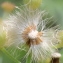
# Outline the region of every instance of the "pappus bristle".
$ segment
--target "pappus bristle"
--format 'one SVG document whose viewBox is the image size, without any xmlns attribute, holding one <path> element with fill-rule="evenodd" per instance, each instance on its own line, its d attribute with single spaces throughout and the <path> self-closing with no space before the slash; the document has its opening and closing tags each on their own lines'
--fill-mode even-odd
<svg viewBox="0 0 63 63">
<path fill-rule="evenodd" d="M 11 45 L 15 45 L 19 47 L 20 44 L 22 46 L 24 44 L 28 46 L 29 48 L 28 53 L 27 51 L 26 58 L 31 52 L 32 56 L 32 62 L 33 60 L 38 62 L 39 61 L 46 58 L 51 57 L 51 54 L 55 52 L 56 48 L 55 45 L 56 45 L 58 41 L 56 37 L 56 33 L 58 29 L 56 28 L 49 27 L 49 29 L 46 25 L 50 22 L 52 21 L 47 22 L 48 18 L 43 19 L 43 18 L 46 14 L 46 12 L 44 11 L 39 10 L 31 11 L 27 10 L 29 9 L 24 8 L 24 10 L 20 9 L 18 10 L 20 11 L 16 11 L 16 14 L 12 15 L 10 15 L 9 20 L 8 18 L 5 22 L 4 20 L 4 24 L 5 26 L 4 27 L 7 34 L 7 37 L 8 43 L 11 47 Z M 51 25 L 50 23 L 49 25 Z"/>
</svg>

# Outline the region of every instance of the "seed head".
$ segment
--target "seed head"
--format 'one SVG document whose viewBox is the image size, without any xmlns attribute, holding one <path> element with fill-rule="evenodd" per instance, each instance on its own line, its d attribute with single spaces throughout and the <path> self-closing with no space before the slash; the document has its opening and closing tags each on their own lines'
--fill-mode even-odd
<svg viewBox="0 0 63 63">
<path fill-rule="evenodd" d="M 56 45 L 58 41 L 55 35 L 56 35 L 57 30 L 58 30 L 56 26 L 52 28 L 50 26 L 48 29 L 46 25 L 49 23 L 49 20 L 51 23 L 50 18 L 47 18 L 43 19 L 43 18 L 46 14 L 46 12 L 44 11 L 39 10 L 31 11 L 30 11 L 26 8 L 23 9 L 25 10 L 19 9 L 20 10 L 15 12 L 17 13 L 13 15 L 10 15 L 10 17 L 4 21 L 4 26 L 5 24 L 4 28 L 7 34 L 7 39 L 9 45 L 11 45 L 9 46 L 14 45 L 19 47 L 20 44 L 21 46 L 25 44 L 26 45 L 30 47 L 29 48 L 27 51 L 28 51 L 26 55 L 27 58 L 31 52 L 32 56 L 32 62 L 33 60 L 37 62 L 41 60 L 42 62 L 42 59 L 45 59 L 51 56 L 52 53 L 55 52 L 56 48 L 55 45 Z M 23 46 L 25 47 L 27 46 Z"/>
</svg>

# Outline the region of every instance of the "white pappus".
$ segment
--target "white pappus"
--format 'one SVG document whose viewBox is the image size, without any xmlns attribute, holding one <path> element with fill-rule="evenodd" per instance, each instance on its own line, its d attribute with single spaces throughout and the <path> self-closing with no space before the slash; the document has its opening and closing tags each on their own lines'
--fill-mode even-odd
<svg viewBox="0 0 63 63">
<path fill-rule="evenodd" d="M 37 62 L 43 59 L 50 57 L 52 53 L 54 53 L 56 49 L 55 45 L 58 43 L 58 38 L 57 40 L 56 34 L 58 30 L 56 26 L 54 27 L 49 27 L 49 29 L 46 25 L 50 22 L 52 21 L 47 21 L 51 19 L 52 18 L 47 18 L 43 19 L 43 18 L 46 14 L 46 12 L 44 11 L 39 10 L 31 11 L 26 8 L 23 9 L 25 10 L 19 9 L 19 11 L 16 11 L 16 14 L 9 15 L 11 16 L 7 19 L 3 21 L 4 25 L 4 30 L 6 31 L 7 43 L 8 46 L 15 45 L 19 47 L 20 43 L 21 45 L 21 46 L 25 44 L 30 47 L 29 48 L 29 49 L 26 55 L 26 58 L 31 52 L 32 56 L 32 60 L 37 61 Z M 51 25 L 53 24 L 48 24 Z"/>
</svg>

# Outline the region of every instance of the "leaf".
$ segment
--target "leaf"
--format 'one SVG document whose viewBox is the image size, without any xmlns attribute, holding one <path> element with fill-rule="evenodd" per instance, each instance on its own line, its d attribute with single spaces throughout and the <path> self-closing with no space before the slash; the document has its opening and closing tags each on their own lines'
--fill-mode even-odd
<svg viewBox="0 0 63 63">
<path fill-rule="evenodd" d="M 63 48 L 59 48 L 61 49 L 59 51 L 61 55 L 60 59 L 60 63 L 63 63 Z"/>
<path fill-rule="evenodd" d="M 8 53 L 8 51 L 4 48 L 2 48 L 1 51 L 2 59 L 3 57 L 2 63 L 6 63 L 4 62 L 9 63 L 22 63 L 16 59 Z"/>
<path fill-rule="evenodd" d="M 20 48 L 19 46 L 19 48 L 13 45 L 11 46 L 7 48 L 6 48 L 9 53 L 14 57 L 17 59 L 20 59 L 24 57 L 26 53 L 27 53 L 25 48 L 23 47 Z"/>
<path fill-rule="evenodd" d="M 32 57 L 30 53 L 26 60 L 26 63 L 31 63 L 32 59 L 30 58 Z"/>
</svg>

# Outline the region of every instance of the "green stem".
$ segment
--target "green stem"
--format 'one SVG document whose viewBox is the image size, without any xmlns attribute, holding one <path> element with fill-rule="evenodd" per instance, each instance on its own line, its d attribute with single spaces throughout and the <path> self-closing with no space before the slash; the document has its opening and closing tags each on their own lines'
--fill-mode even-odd
<svg viewBox="0 0 63 63">
<path fill-rule="evenodd" d="M 22 63 L 16 59 L 9 54 L 6 50 L 7 49 L 3 48 L 0 50 L 12 60 L 16 63 Z"/>
<path fill-rule="evenodd" d="M 30 53 L 26 60 L 26 63 L 31 63 L 32 54 Z"/>
</svg>

